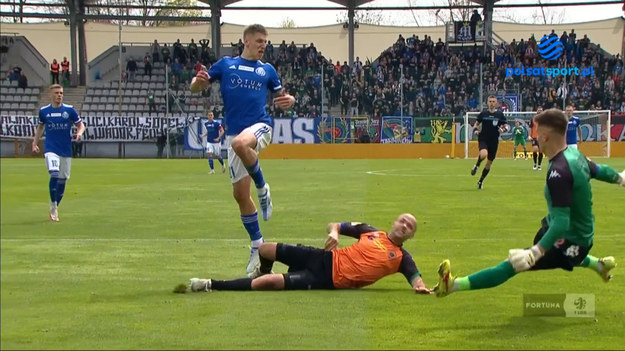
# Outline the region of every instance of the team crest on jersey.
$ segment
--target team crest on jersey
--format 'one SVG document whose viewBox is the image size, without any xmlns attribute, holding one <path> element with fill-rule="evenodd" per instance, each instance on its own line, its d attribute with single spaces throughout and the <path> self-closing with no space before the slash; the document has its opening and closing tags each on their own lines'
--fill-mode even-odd
<svg viewBox="0 0 625 351">
<path fill-rule="evenodd" d="M 261 76 L 261 77 L 266 75 L 266 72 L 263 67 L 258 67 L 255 69 L 255 73 L 260 76 Z"/>
<path fill-rule="evenodd" d="M 65 110 L 62 114 L 62 118 L 64 119 L 68 119 L 69 117 L 69 115 Z"/>
<path fill-rule="evenodd" d="M 496 118 L 495 120 L 493 120 L 492 124 L 494 125 L 492 126 L 497 126 L 499 122 L 498 118 L 497 120 Z"/>
<path fill-rule="evenodd" d="M 389 251 L 388 254 L 388 258 L 390 259 L 394 259 L 396 257 L 396 253 L 393 251 Z"/>
</svg>

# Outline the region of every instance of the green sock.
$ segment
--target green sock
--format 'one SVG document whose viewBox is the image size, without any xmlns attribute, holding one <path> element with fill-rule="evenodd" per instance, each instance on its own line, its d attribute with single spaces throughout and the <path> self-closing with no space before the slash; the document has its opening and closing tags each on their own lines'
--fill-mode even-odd
<svg viewBox="0 0 625 351">
<path fill-rule="evenodd" d="M 497 286 L 505 282 L 516 274 L 511 264 L 507 261 L 503 261 L 498 265 L 494 267 L 488 268 L 465 277 L 470 281 L 469 286 L 471 290 L 490 288 Z M 458 284 L 459 290 L 463 290 L 460 287 L 460 281 Z"/>
<path fill-rule="evenodd" d="M 587 255 L 585 259 L 578 266 L 590 268 L 598 272 L 599 272 L 599 266 L 598 268 L 599 263 L 599 259 L 598 258 L 591 255 Z"/>
</svg>

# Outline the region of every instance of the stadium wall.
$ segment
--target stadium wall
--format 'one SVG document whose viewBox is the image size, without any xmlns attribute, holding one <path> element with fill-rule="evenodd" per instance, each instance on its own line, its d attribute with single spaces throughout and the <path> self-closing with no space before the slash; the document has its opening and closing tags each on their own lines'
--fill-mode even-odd
<svg viewBox="0 0 625 351">
<path fill-rule="evenodd" d="M 624 53 L 623 40 L 625 29 L 625 18 L 619 17 L 611 19 L 582 23 L 573 23 L 552 25 L 519 24 L 495 22 L 493 30 L 507 41 L 514 39 L 528 38 L 533 34 L 538 38 L 554 29 L 558 36 L 574 27 L 579 40 L 586 34 L 592 42 L 601 44 L 602 48 L 611 54 Z M 343 62 L 348 59 L 348 34 L 341 24 L 324 26 L 297 28 L 270 28 L 270 39 L 274 45 L 279 45 L 283 39 L 288 43 L 292 41 L 300 45 L 314 43 L 326 58 Z M 444 26 L 429 27 L 389 26 L 378 26 L 361 24 L 355 31 L 355 55 L 360 57 L 363 62 L 368 58 L 374 59 L 394 42 L 401 33 L 404 37 L 416 34 L 423 38 L 424 34 L 431 35 L 434 41 L 444 37 Z M 25 36 L 50 63 L 55 58 L 61 60 L 70 53 L 69 27 L 62 22 L 54 23 L 29 23 L 25 24 L 3 23 L 0 29 L 0 33 L 15 33 Z M 186 44 L 192 39 L 210 38 L 210 26 L 207 24 L 178 27 L 146 27 L 122 26 L 122 43 L 151 43 L 156 39 L 161 43 L 174 43 L 177 39 Z M 90 61 L 112 46 L 118 45 L 118 25 L 87 22 L 85 27 L 87 42 L 87 56 Z M 225 23 L 221 28 L 222 34 L 222 43 L 236 43 L 241 36 L 244 26 Z"/>
</svg>

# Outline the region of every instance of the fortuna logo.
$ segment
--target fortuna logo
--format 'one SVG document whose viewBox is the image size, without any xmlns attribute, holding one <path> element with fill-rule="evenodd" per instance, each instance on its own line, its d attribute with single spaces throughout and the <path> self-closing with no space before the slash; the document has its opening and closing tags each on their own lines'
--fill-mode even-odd
<svg viewBox="0 0 625 351">
<path fill-rule="evenodd" d="M 555 170 L 554 170 L 550 172 L 548 179 L 557 178 L 562 176 Z"/>
</svg>

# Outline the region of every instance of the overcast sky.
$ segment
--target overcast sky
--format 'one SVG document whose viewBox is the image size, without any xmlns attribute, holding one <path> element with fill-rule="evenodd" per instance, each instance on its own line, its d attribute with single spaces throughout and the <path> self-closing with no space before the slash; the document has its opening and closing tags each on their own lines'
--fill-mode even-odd
<svg viewBox="0 0 625 351">
<path fill-rule="evenodd" d="M 222 22 L 245 25 L 252 23 L 259 23 L 269 27 L 278 27 L 284 19 L 289 18 L 293 20 L 298 27 L 315 26 L 333 24 L 337 22 L 337 17 L 346 11 L 321 10 L 317 11 L 311 10 L 302 11 L 284 10 L 260 10 L 256 11 L 240 10 L 222 10 Z M 564 18 L 563 23 L 585 22 L 623 16 L 622 3 L 620 4 L 581 6 L 557 7 L 544 8 L 548 18 L 551 13 Z M 244 0 L 230 6 L 276 6 L 331 7 L 340 6 L 330 1 L 322 0 Z M 419 25 L 434 25 L 435 19 L 432 11 L 385 11 L 385 15 L 392 19 L 394 25 L 416 25 L 415 18 L 419 21 Z M 375 0 L 363 6 L 409 6 L 412 2 L 413 6 L 443 5 L 447 4 L 448 0 Z M 532 16 L 542 10 L 538 8 L 520 8 L 497 10 L 494 16 L 495 20 L 503 20 L 501 15 L 511 15 L 519 21 L 532 23 Z M 496 4 L 532 3 L 538 1 L 520 0 L 502 0 Z M 577 0 L 542 0 L 542 3 L 574 2 Z"/>
</svg>

